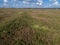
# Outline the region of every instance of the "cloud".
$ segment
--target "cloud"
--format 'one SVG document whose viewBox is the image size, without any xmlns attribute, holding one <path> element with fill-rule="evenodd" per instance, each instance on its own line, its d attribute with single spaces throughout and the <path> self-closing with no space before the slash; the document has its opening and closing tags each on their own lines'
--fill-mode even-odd
<svg viewBox="0 0 60 45">
<path fill-rule="evenodd" d="M 55 6 L 60 6 L 60 4 L 57 2 L 56 2 L 51 5 Z"/>
<path fill-rule="evenodd" d="M 18 0 L 13 0 L 16 1 Z"/>
<path fill-rule="evenodd" d="M 42 5 L 42 3 L 37 2 L 36 4 L 38 5 Z"/>
<path fill-rule="evenodd" d="M 52 4 L 54 5 L 58 5 L 58 2 L 57 1 Z"/>
<path fill-rule="evenodd" d="M 57 1 L 59 0 L 48 0 L 54 2 L 48 6 L 60 6 L 59 2 Z"/>
<path fill-rule="evenodd" d="M 4 1 L 3 5 L 5 6 L 9 5 L 7 4 L 8 0 L 4 0 Z"/>
<path fill-rule="evenodd" d="M 37 0 L 36 4 L 41 5 L 43 4 L 43 0 Z"/>
<path fill-rule="evenodd" d="M 30 1 L 32 0 L 23 0 L 22 3 L 27 4 L 32 3 Z"/>
<path fill-rule="evenodd" d="M 24 5 L 25 4 L 34 3 L 38 5 L 42 5 L 43 4 L 43 0 L 33 0 L 35 1 L 31 0 L 23 0 Z"/>
<path fill-rule="evenodd" d="M 29 3 L 28 1 L 22 1 L 22 3 L 26 4 L 30 4 Z"/>
<path fill-rule="evenodd" d="M 8 5 L 6 4 L 8 3 L 4 3 L 4 6 Z"/>
<path fill-rule="evenodd" d="M 59 0 L 50 0 L 48 1 L 53 1 L 54 2 Z"/>
<path fill-rule="evenodd" d="M 8 0 L 4 0 L 4 4 L 6 2 L 8 2 Z"/>
</svg>

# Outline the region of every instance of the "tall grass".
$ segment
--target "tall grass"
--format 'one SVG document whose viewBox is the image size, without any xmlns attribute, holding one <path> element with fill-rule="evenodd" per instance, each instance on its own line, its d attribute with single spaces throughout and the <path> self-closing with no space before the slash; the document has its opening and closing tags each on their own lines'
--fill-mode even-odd
<svg viewBox="0 0 60 45">
<path fill-rule="evenodd" d="M 60 38 L 59 38 L 59 35 L 60 34 L 59 31 L 56 31 L 57 30 L 51 29 L 49 28 L 49 26 L 46 26 L 46 23 L 44 23 L 44 21 L 42 21 L 41 19 L 40 20 L 37 20 L 36 18 L 34 18 L 27 12 L 24 11 L 24 12 L 18 15 L 18 14 L 17 17 L 12 19 L 11 21 L 9 21 L 3 25 L 1 26 L 0 26 L 0 45 L 59 45 L 60 43 L 59 42 L 60 40 L 59 40 Z M 45 24 L 44 26 L 43 24 Z M 16 15 L 15 15 L 16 16 Z M 21 15 L 21 16 L 20 16 Z M 43 23 L 42 22 L 43 22 Z"/>
</svg>

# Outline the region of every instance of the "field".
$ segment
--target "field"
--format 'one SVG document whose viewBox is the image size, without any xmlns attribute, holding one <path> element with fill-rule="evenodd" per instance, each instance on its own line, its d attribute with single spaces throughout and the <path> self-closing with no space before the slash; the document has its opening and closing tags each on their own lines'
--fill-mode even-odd
<svg viewBox="0 0 60 45">
<path fill-rule="evenodd" d="M 0 45 L 60 45 L 60 9 L 2 9 L 1 7 L 0 12 Z"/>
</svg>

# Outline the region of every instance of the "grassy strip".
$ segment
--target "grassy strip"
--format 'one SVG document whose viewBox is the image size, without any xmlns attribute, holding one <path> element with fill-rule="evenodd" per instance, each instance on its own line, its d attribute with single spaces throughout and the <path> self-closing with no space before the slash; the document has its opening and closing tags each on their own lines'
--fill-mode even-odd
<svg viewBox="0 0 60 45">
<path fill-rule="evenodd" d="M 1 41 L 3 41 L 3 44 L 0 42 L 1 45 L 54 45 L 53 41 L 54 39 L 52 37 L 53 32 L 50 32 L 50 29 L 48 27 L 45 27 L 45 26 L 41 26 L 41 24 L 38 23 L 40 21 L 35 20 L 34 18 L 32 18 L 30 15 L 28 15 L 28 13 L 25 12 L 21 14 L 22 16 L 12 20 L 12 21 L 6 24 L 7 24 L 0 28 L 0 39 L 1 39 Z M 4 35 L 6 35 L 4 36 Z M 5 37 L 6 36 L 6 37 Z"/>
</svg>

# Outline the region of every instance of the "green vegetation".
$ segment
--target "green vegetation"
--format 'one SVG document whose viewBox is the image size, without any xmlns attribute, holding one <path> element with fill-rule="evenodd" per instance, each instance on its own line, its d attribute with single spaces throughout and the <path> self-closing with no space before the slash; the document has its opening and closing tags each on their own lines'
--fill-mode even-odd
<svg viewBox="0 0 60 45">
<path fill-rule="evenodd" d="M 0 9 L 0 45 L 60 45 L 60 12 L 59 14 L 60 8 L 59 10 L 57 9 Z"/>
</svg>

